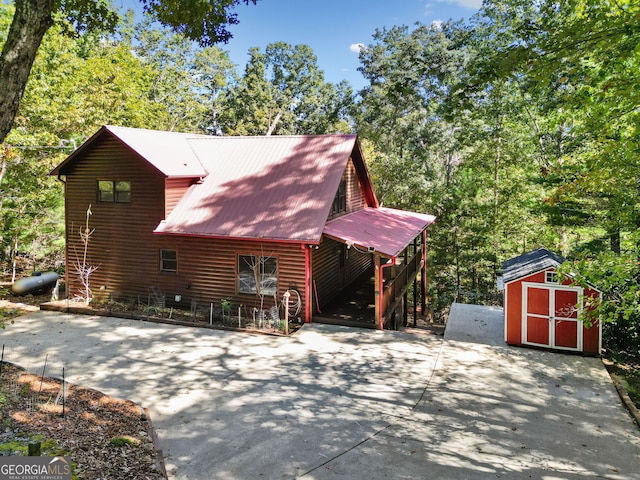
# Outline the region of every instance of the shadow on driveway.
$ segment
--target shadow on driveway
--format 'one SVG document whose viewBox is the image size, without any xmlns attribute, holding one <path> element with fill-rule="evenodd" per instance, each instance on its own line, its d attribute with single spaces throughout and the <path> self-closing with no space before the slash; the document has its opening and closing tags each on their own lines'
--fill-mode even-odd
<svg viewBox="0 0 640 480">
<path fill-rule="evenodd" d="M 484 344 L 479 336 L 458 338 L 450 332 L 470 333 L 468 328 L 450 322 L 444 341 L 441 337 L 355 329 L 325 325 L 307 325 L 292 338 L 272 337 L 157 324 L 127 320 L 40 312 L 20 319 L 0 333 L 9 360 L 37 371 L 48 353 L 51 376 L 64 365 L 73 382 L 140 403 L 150 408 L 169 472 L 179 479 L 330 478 L 368 479 L 397 478 L 487 479 L 492 478 L 584 478 L 639 479 L 640 435 L 621 406 L 600 360 Z M 473 322 L 473 313 L 461 315 Z"/>
</svg>

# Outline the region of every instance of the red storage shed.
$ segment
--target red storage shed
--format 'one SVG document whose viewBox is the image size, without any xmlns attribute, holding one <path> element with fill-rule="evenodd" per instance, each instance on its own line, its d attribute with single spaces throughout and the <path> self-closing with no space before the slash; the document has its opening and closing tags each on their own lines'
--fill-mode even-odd
<svg viewBox="0 0 640 480">
<path fill-rule="evenodd" d="M 544 248 L 540 248 L 509 260 L 503 263 L 505 328 L 505 341 L 512 345 L 540 347 L 558 350 L 580 352 L 593 355 L 600 355 L 602 332 L 599 322 L 589 328 L 585 327 L 580 319 L 585 297 L 600 298 L 601 292 L 594 287 L 586 288 L 571 285 L 571 279 L 565 276 L 561 277 L 556 270 L 565 260 L 560 256 Z"/>
</svg>

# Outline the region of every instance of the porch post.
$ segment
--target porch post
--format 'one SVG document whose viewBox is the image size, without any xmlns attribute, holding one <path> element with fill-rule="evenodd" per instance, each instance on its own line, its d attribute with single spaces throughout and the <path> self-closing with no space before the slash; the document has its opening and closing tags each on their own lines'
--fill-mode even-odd
<svg viewBox="0 0 640 480">
<path fill-rule="evenodd" d="M 404 294 L 403 301 L 403 327 L 407 327 L 408 325 L 408 287 L 405 288 L 407 288 Z"/>
<path fill-rule="evenodd" d="M 413 326 L 417 328 L 417 306 L 418 298 L 419 294 L 418 287 L 417 275 L 414 277 L 413 284 Z"/>
<path fill-rule="evenodd" d="M 374 311 L 375 321 L 378 326 L 382 324 L 382 292 L 380 291 L 382 283 L 381 278 L 380 257 L 378 254 L 374 254 Z"/>
<path fill-rule="evenodd" d="M 426 248 L 427 234 L 425 229 L 422 233 L 422 257 L 421 280 L 422 302 L 421 306 L 423 316 L 426 312 L 426 298 L 427 294 L 426 261 Z"/>
<path fill-rule="evenodd" d="M 418 286 L 417 275 L 413 278 L 413 326 L 417 328 L 417 305 L 419 294 L 418 290 Z M 413 248 L 414 256 L 417 255 L 417 236 L 413 242 Z"/>
</svg>

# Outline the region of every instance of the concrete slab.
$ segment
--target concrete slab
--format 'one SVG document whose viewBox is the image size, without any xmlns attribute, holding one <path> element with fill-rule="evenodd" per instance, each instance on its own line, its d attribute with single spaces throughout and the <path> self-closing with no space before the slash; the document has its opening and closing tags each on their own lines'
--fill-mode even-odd
<svg viewBox="0 0 640 480">
<path fill-rule="evenodd" d="M 436 370 L 422 399 L 410 415 L 394 419 L 392 424 L 355 449 L 328 463 L 325 470 L 317 470 L 304 479 L 355 478 L 383 478 L 406 479 L 420 478 L 455 479 L 581 479 L 585 478 L 640 479 L 640 432 L 622 406 L 606 370 L 599 359 L 509 347 L 501 341 L 502 308 L 453 304 Z"/>
<path fill-rule="evenodd" d="M 295 337 L 287 338 L 182 327 L 111 318 L 40 312 L 20 319 L 0 333 L 0 343 L 5 345 L 5 359 L 39 372 L 47 355 L 47 374 L 59 376 L 64 364 L 69 381 L 97 389 L 114 396 L 131 399 L 149 408 L 164 452 L 168 471 L 177 479 L 214 479 L 293 478 L 316 469 L 328 460 L 360 443 L 389 424 L 389 418 L 410 412 L 421 396 L 425 381 L 435 364 L 440 338 L 324 325 L 306 325 Z"/>
<path fill-rule="evenodd" d="M 467 304 L 453 303 L 451 308 L 445 331 L 445 339 L 469 343 L 477 343 L 485 345 L 505 345 L 504 336 L 504 315 L 502 307 L 472 305 Z"/>
<path fill-rule="evenodd" d="M 64 364 L 71 381 L 139 402 L 150 408 L 170 473 L 176 479 L 333 478 L 441 478 L 445 479 L 536 478 L 549 480 L 593 477 L 630 480 L 640 480 L 640 433 L 623 409 L 600 360 L 509 347 L 496 340 L 498 312 L 455 307 L 444 337 L 373 331 L 323 325 L 307 325 L 292 339 L 181 327 L 110 318 L 77 316 L 43 311 L 23 318 L 0 333 L 9 360 L 35 370 L 41 369 L 46 354 L 51 375 Z"/>
</svg>

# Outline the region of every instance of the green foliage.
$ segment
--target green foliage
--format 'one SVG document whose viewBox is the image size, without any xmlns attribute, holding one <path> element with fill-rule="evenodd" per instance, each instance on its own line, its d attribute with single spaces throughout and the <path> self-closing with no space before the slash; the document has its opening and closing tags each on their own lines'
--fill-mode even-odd
<svg viewBox="0 0 640 480">
<path fill-rule="evenodd" d="M 622 255 L 609 251 L 591 255 L 585 251 L 573 262 L 563 266 L 563 271 L 572 274 L 575 283 L 585 288 L 589 288 L 593 285 L 602 291 L 602 301 L 587 305 L 584 320 L 586 324 L 592 324 L 599 320 L 603 323 L 604 345 L 608 350 L 630 358 L 640 359 L 640 260 L 639 253 L 634 246 L 635 238 L 625 240 Z"/>
<path fill-rule="evenodd" d="M 12 325 L 14 322 L 13 318 L 17 316 L 20 312 L 16 309 L 12 309 L 0 308 L 0 329 L 5 329 L 8 320 Z"/>
<path fill-rule="evenodd" d="M 227 53 L 214 46 L 198 50 L 185 36 L 160 29 L 155 26 L 152 18 L 146 17 L 141 24 L 131 27 L 135 41 L 123 43 L 127 50 L 134 49 L 136 61 L 148 70 L 143 78 L 148 82 L 144 86 L 144 98 L 148 109 L 152 109 L 155 120 L 153 128 L 174 131 L 189 131 L 205 133 L 216 133 L 219 129 L 217 122 L 217 116 L 221 107 L 219 99 L 221 92 L 236 76 L 234 67 Z"/>
<path fill-rule="evenodd" d="M 22 456 L 28 456 L 28 445 L 39 441 L 41 454 L 49 456 L 60 456 L 69 455 L 70 452 L 59 445 L 57 441 L 53 439 L 46 439 L 42 434 L 18 434 L 20 435 L 16 438 L 0 444 L 0 451 L 9 455 L 18 453 Z"/>
<path fill-rule="evenodd" d="M 227 29 L 227 25 L 233 25 L 238 23 L 237 15 L 232 9 L 241 3 L 248 4 L 256 4 L 258 0 L 218 0 L 214 1 L 204 0 L 191 0 L 187 2 L 179 0 L 141 0 L 145 11 L 152 14 L 163 25 L 172 27 L 175 31 L 185 35 L 189 39 L 198 41 L 202 46 L 211 46 L 216 43 L 222 42 L 226 43 L 233 36 Z"/>
<path fill-rule="evenodd" d="M 540 183 L 550 192 L 543 203 L 536 206 L 536 210 L 546 216 L 550 224 L 559 226 L 565 231 L 591 231 L 575 249 L 579 259 L 570 267 L 578 284 L 598 286 L 603 292 L 603 302 L 585 313 L 587 324 L 598 318 L 602 321 L 606 346 L 611 350 L 636 355 L 640 352 L 639 280 L 640 224 L 640 164 L 637 153 L 640 148 L 637 127 L 640 117 L 640 93 L 635 86 L 640 65 L 640 6 L 635 2 L 599 2 L 592 0 L 545 1 L 533 3 L 510 0 L 485 3 L 477 24 L 477 35 L 487 40 L 483 56 L 476 61 L 476 86 L 501 80 L 518 81 L 537 140 L 537 154 L 541 168 Z M 486 35 L 498 31 L 498 35 Z"/>
<path fill-rule="evenodd" d="M 11 441 L 0 443 L 0 452 L 10 455 L 14 455 L 16 451 L 22 456 L 26 456 L 28 452 L 28 442 L 24 441 L 11 440 Z"/>
<path fill-rule="evenodd" d="M 249 50 L 250 59 L 238 84 L 227 89 L 221 100 L 220 125 L 223 133 L 234 135 L 307 134 L 338 133 L 351 131 L 348 121 L 349 108 L 352 104 L 352 91 L 346 82 L 336 85 L 324 81 L 324 73 L 317 67 L 317 60 L 311 48 L 306 45 L 292 46 L 283 42 L 277 42 L 268 45 L 263 53 L 256 47 Z"/>
<path fill-rule="evenodd" d="M 429 230 L 430 296 L 436 312 L 444 312 L 460 291 L 472 291 L 483 294 L 495 292 L 497 275 L 503 261 L 528 249 L 555 242 L 556 235 L 533 210 L 547 195 L 545 188 L 533 182 L 540 170 L 526 107 L 517 84 L 510 81 L 496 81 L 482 88 L 471 86 L 469 65 L 477 57 L 481 40 L 472 36 L 465 24 L 449 22 L 439 26 L 396 27 L 376 32 L 374 43 L 363 50 L 361 70 L 370 83 L 361 93 L 359 130 L 372 146 L 366 152 L 379 200 L 387 205 L 429 212 L 436 215 L 437 221 Z"/>
<path fill-rule="evenodd" d="M 114 447 L 119 448 L 121 448 L 127 445 L 131 445 L 136 443 L 137 442 L 133 439 L 128 437 L 115 437 L 111 439 L 110 439 L 109 443 Z"/>
</svg>

